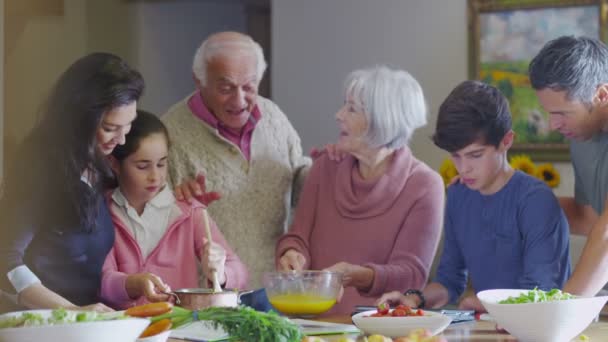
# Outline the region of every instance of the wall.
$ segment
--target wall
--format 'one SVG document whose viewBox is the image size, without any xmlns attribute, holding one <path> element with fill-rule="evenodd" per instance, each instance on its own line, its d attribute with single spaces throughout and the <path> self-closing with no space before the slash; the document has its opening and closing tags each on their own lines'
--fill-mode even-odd
<svg viewBox="0 0 608 342">
<path fill-rule="evenodd" d="M 378 0 L 374 1 L 362 0 L 272 0 L 272 42 L 273 64 L 272 84 L 273 98 L 289 117 L 301 136 L 306 152 L 312 147 L 335 141 L 337 133 L 334 114 L 342 103 L 342 81 L 351 70 L 378 64 L 387 64 L 408 70 L 422 85 L 430 107 L 429 124 L 417 132 L 411 144 L 414 154 L 436 170 L 447 155 L 432 144 L 429 138 L 432 133 L 439 105 L 455 85 L 467 78 L 467 32 L 466 0 Z M 562 185 L 554 191 L 561 196 L 573 196 L 573 181 L 572 168 L 569 163 L 559 163 L 555 164 L 562 177 Z M 575 238 L 572 255 L 578 256 L 584 240 Z"/>
<path fill-rule="evenodd" d="M 305 150 L 317 145 L 336 140 L 337 131 L 334 114 L 342 103 L 342 81 L 351 70 L 378 64 L 387 64 L 408 70 L 423 86 L 430 108 L 429 125 L 418 131 L 411 145 L 415 154 L 434 166 L 438 166 L 445 155 L 433 146 L 429 138 L 438 106 L 452 88 L 467 77 L 467 49 L 466 0 L 445 1 L 441 0 L 380 0 L 376 1 L 358 0 L 309 0 L 304 2 L 296 0 L 274 0 L 273 4 L 273 55 L 274 59 L 273 88 L 274 99 L 288 115 L 302 137 Z"/>
<path fill-rule="evenodd" d="M 138 1 L 112 0 L 86 0 L 86 52 L 109 52 L 117 55 L 124 59 L 131 65 L 135 65 L 138 61 L 139 55 L 137 47 L 139 23 L 141 20 L 141 11 L 142 3 Z"/>
<path fill-rule="evenodd" d="M 0 137 L 4 137 L 4 71 L 4 25 L 0 24 Z M 4 152 L 3 143 L 4 139 L 0 139 L 0 179 L 2 178 L 3 172 L 3 158 Z M 4 0 L 0 0 L 0 23 L 3 23 L 5 19 L 4 16 Z"/>
<path fill-rule="evenodd" d="M 141 72 L 146 82 L 146 90 L 140 102 L 140 107 L 161 115 L 173 104 L 183 98 L 194 89 L 191 73 L 192 56 L 204 38 L 211 33 L 222 30 L 245 31 L 245 7 L 241 1 L 186 0 L 174 1 L 159 1 L 89 0 L 87 9 L 88 17 L 88 35 L 87 50 L 112 52 L 122 57 Z M 110 17 L 113 24 L 107 25 Z"/>
<path fill-rule="evenodd" d="M 85 2 L 78 0 L 65 0 L 58 5 L 62 8 L 62 13 L 57 13 L 53 10 L 46 14 L 44 6 L 35 5 L 30 9 L 19 9 L 27 18 L 18 29 L 10 32 L 18 33 L 18 37 L 10 51 L 6 51 L 4 72 L 5 80 L 4 98 L 5 102 L 5 143 L 13 146 L 21 140 L 29 131 L 35 122 L 41 101 L 46 97 L 51 86 L 56 80 L 61 72 L 85 52 Z M 15 23 L 16 17 L 8 18 L 6 24 Z M 17 2 L 8 1 L 6 5 L 18 6 Z"/>
<path fill-rule="evenodd" d="M 433 131 L 438 107 L 453 87 L 467 78 L 467 32 L 466 0 L 380 0 L 376 1 L 358 0 L 309 0 L 305 2 L 296 0 L 274 0 L 272 4 L 273 48 L 273 98 L 286 113 L 300 134 L 306 151 L 311 148 L 336 140 L 337 130 L 334 116 L 342 101 L 342 81 L 351 70 L 378 64 L 387 64 L 407 70 L 422 84 L 429 106 L 429 124 L 415 134 L 411 147 L 416 155 L 436 169 L 447 155 L 432 144 L 429 138 Z M 563 185 L 555 191 L 561 195 L 572 195 L 573 183 L 571 166 L 567 163 L 557 165 L 563 177 Z"/>
<path fill-rule="evenodd" d="M 191 70 L 193 57 L 196 50 L 207 36 L 211 33 L 224 30 L 232 30 L 244 32 L 246 28 L 245 7 L 240 1 L 229 1 L 225 2 L 217 1 L 182 0 L 180 1 L 148 1 L 140 4 L 137 32 L 137 40 L 133 42 L 138 52 L 136 66 L 143 74 L 147 84 L 147 90 L 141 102 L 141 107 L 152 111 L 158 114 L 164 113 L 171 105 L 180 100 L 195 89 Z"/>
<path fill-rule="evenodd" d="M 27 11 L 28 17 L 19 28 L 17 37 L 11 50 L 5 57 L 5 118 L 5 139 L 8 143 L 9 149 L 21 141 L 35 123 L 39 107 L 55 80 L 73 61 L 89 52 L 102 51 L 117 54 L 142 73 L 147 83 L 146 93 L 140 102 L 141 107 L 159 114 L 164 113 L 169 106 L 193 90 L 194 86 L 191 76 L 191 60 L 196 48 L 208 34 L 221 30 L 246 30 L 244 1 L 182 0 L 178 1 L 70 0 L 51 0 L 61 8 L 60 12 L 45 13 L 47 0 L 30 1 L 27 6 L 20 6 L 15 2 L 9 3 L 21 11 Z"/>
</svg>

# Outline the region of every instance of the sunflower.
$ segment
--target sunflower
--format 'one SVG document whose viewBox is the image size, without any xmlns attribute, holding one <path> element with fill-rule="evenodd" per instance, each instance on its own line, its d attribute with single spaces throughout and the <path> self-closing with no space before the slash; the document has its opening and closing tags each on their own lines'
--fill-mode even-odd
<svg viewBox="0 0 608 342">
<path fill-rule="evenodd" d="M 547 164 L 542 164 L 537 167 L 535 176 L 546 183 L 549 187 L 554 188 L 560 185 L 560 175 L 558 171 L 554 167 L 552 164 L 546 163 Z"/>
<path fill-rule="evenodd" d="M 448 186 L 452 180 L 452 179 L 458 175 L 458 172 L 453 162 L 450 158 L 446 158 L 442 163 L 440 167 L 439 172 L 443 180 L 446 187 Z"/>
<path fill-rule="evenodd" d="M 510 158 L 510 164 L 514 169 L 519 170 L 527 174 L 534 176 L 536 175 L 536 167 L 535 165 L 529 157 L 525 155 L 515 155 Z"/>
</svg>

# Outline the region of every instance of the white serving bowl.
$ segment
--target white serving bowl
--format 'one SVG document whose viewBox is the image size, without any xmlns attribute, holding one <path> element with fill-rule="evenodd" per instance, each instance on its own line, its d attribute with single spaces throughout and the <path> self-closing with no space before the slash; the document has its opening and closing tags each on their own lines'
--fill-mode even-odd
<svg viewBox="0 0 608 342">
<path fill-rule="evenodd" d="M 486 309 L 499 325 L 521 341 L 526 342 L 564 342 L 569 341 L 585 330 L 593 320 L 598 315 L 608 299 L 608 296 L 598 297 L 578 297 L 573 299 L 536 303 L 508 304 L 498 304 L 498 302 L 511 296 L 518 297 L 522 292 L 526 293 L 530 290 L 502 289 L 480 291 L 477 296 Z"/>
<path fill-rule="evenodd" d="M 434 335 L 441 333 L 450 323 L 452 319 L 439 313 L 426 311 L 424 316 L 388 317 L 368 317 L 377 312 L 377 310 L 371 310 L 356 314 L 352 318 L 355 325 L 361 330 L 367 334 L 379 334 L 390 337 L 397 337 L 409 335 L 411 331 L 422 328 L 429 330 Z"/>
<path fill-rule="evenodd" d="M 47 325 L 23 327 L 0 329 L 0 342 L 21 342 L 44 341 L 69 342 L 134 342 L 137 338 L 149 324 L 149 320 L 138 318 L 128 318 L 124 319 L 90 322 L 69 323 L 58 325 Z M 28 312 L 41 314 L 44 319 L 50 318 L 52 310 L 32 310 Z M 19 316 L 24 312 L 14 312 L 0 315 L 0 320 L 14 316 Z"/>
<path fill-rule="evenodd" d="M 166 342 L 169 337 L 172 331 L 168 330 L 166 331 L 156 335 L 143 338 L 139 338 L 136 342 Z"/>
</svg>

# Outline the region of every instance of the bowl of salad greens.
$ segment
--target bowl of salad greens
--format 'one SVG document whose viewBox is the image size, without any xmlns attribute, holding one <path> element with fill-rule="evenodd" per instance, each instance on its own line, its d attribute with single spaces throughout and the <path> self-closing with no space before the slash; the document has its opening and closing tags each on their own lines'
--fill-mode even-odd
<svg viewBox="0 0 608 342">
<path fill-rule="evenodd" d="M 584 331 L 599 313 L 608 300 L 608 296 L 598 297 L 580 297 L 569 294 L 557 289 L 546 291 L 538 289 L 529 290 L 503 289 L 480 291 L 477 295 L 483 305 L 499 325 L 521 341 L 548 342 L 568 342 Z"/>
<path fill-rule="evenodd" d="M 134 342 L 150 322 L 146 319 L 127 317 L 121 312 L 103 314 L 89 311 L 73 311 L 61 309 L 55 310 L 35 310 L 10 313 L 0 315 L 0 342 L 29 342 L 33 341 L 90 342 Z"/>
</svg>

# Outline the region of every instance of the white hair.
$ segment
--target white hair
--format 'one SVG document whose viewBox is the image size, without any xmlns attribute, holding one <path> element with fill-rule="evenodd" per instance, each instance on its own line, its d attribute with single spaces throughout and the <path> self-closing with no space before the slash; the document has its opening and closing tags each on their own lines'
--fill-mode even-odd
<svg viewBox="0 0 608 342">
<path fill-rule="evenodd" d="M 345 84 L 345 95 L 361 107 L 367 119 L 368 127 L 364 137 L 371 147 L 384 147 L 396 149 L 407 145 L 414 131 L 426 124 L 427 107 L 421 86 L 408 72 L 401 70 L 394 70 L 384 66 L 378 66 L 371 68 L 353 71 L 347 78 Z"/>
<path fill-rule="evenodd" d="M 243 35 L 243 39 L 228 40 L 212 39 L 206 39 L 197 50 L 194 56 L 192 70 L 195 76 L 203 86 L 207 84 L 207 64 L 214 58 L 220 56 L 240 56 L 250 54 L 255 56 L 257 65 L 256 69 L 257 84 L 261 81 L 265 70 L 267 66 L 261 46 L 248 36 Z"/>
</svg>

